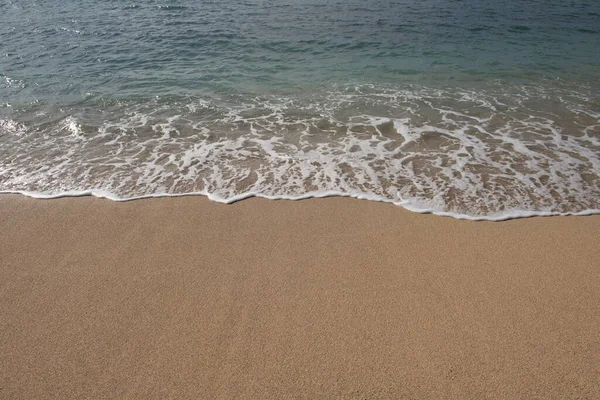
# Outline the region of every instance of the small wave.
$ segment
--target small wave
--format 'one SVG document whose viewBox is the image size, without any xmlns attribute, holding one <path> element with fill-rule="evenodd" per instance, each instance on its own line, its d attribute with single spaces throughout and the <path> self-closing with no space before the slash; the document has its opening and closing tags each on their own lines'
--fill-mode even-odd
<svg viewBox="0 0 600 400">
<path fill-rule="evenodd" d="M 12 88 L 23 88 L 25 87 L 25 83 L 21 80 L 17 80 L 10 78 L 7 76 L 2 76 L 4 77 L 0 77 L 0 79 L 1 79 L 5 80 L 2 86 L 7 89 Z"/>
<path fill-rule="evenodd" d="M 390 202 L 415 211 L 465 218 L 494 220 L 533 215 L 573 215 L 600 210 L 600 112 L 589 94 L 532 87 L 508 88 L 499 83 L 478 91 L 458 88 L 390 87 L 364 84 L 345 86 L 304 96 L 273 96 L 241 95 L 173 102 L 126 103 L 107 114 L 101 110 L 78 109 L 48 125 L 46 115 L 40 124 L 18 125 L 13 117 L 0 123 L 0 134 L 6 133 L 0 143 L 0 191 L 53 196 L 84 193 L 120 200 L 149 197 L 203 194 L 216 201 L 231 202 L 250 196 L 293 199 L 338 195 Z M 561 99 L 548 109 L 546 98 Z"/>
<path fill-rule="evenodd" d="M 9 119 L 0 119 L 0 135 L 1 137 L 2 133 L 6 133 L 13 134 L 21 132 L 26 132 L 26 127 L 22 124 L 13 120 Z"/>
<path fill-rule="evenodd" d="M 38 199 L 46 200 L 73 197 L 94 197 L 119 202 L 124 202 L 147 199 L 166 198 L 174 198 L 194 196 L 204 196 L 213 201 L 224 204 L 231 204 L 254 197 L 272 200 L 287 200 L 292 201 L 305 200 L 313 198 L 346 197 L 386 203 L 392 203 L 409 211 L 421 214 L 430 214 L 462 220 L 498 222 L 524 218 L 560 216 L 581 216 L 600 215 L 600 209 L 589 209 L 576 212 L 563 212 L 516 210 L 512 210 L 485 216 L 477 216 L 441 211 L 433 209 L 423 208 L 418 205 L 414 205 L 409 202 L 392 202 L 384 198 L 373 196 L 366 196 L 362 194 L 354 194 L 339 192 L 317 192 L 296 196 L 283 195 L 279 196 L 270 196 L 259 193 L 243 193 L 229 199 L 223 199 L 204 192 L 196 192 L 173 194 L 161 193 L 132 197 L 120 197 L 112 193 L 101 190 L 84 190 L 86 191 L 65 192 L 50 194 L 22 191 L 0 191 L 0 194 L 16 194 Z"/>
<path fill-rule="evenodd" d="M 526 32 L 531 31 L 531 28 L 527 26 L 523 25 L 515 25 L 511 27 L 510 30 L 516 32 Z"/>
<path fill-rule="evenodd" d="M 175 5 L 158 5 L 157 8 L 161 10 L 185 10 L 189 8 L 187 6 Z"/>
</svg>

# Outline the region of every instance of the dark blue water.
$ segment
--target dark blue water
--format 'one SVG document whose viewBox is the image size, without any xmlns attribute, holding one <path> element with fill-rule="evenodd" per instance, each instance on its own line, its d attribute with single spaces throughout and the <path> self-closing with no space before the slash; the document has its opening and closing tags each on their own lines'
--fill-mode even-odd
<svg viewBox="0 0 600 400">
<path fill-rule="evenodd" d="M 7 1 L 0 2 L 0 190 L 52 195 L 90 191 L 120 198 L 197 192 L 225 201 L 253 194 L 275 197 L 299 197 L 332 193 L 393 201 L 410 207 L 482 217 L 535 212 L 579 212 L 600 208 L 600 2 L 591 1 L 368 1 L 190 1 Z"/>
</svg>

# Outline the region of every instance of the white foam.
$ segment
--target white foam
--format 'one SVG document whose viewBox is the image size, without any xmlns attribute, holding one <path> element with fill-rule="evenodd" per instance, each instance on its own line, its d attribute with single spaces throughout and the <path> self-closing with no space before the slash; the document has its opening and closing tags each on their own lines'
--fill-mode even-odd
<svg viewBox="0 0 600 400">
<path fill-rule="evenodd" d="M 387 199 L 375 196 L 368 196 L 361 194 L 353 194 L 338 192 L 317 192 L 296 196 L 283 195 L 279 196 L 269 196 L 258 193 L 243 193 L 227 199 L 204 192 L 196 192 L 173 194 L 162 193 L 123 198 L 102 190 L 87 190 L 85 191 L 65 192 L 53 194 L 47 194 L 35 192 L 19 191 L 0 191 L 0 194 L 22 195 L 33 198 L 46 200 L 73 197 L 85 197 L 89 196 L 119 202 L 124 202 L 147 199 L 160 198 L 173 198 L 193 196 L 205 196 L 216 203 L 231 204 L 253 197 L 271 200 L 287 200 L 292 201 L 305 200 L 313 198 L 347 197 L 393 204 L 404 208 L 412 212 L 423 214 L 431 214 L 463 220 L 497 222 L 523 218 L 559 216 L 581 216 L 600 215 L 600 209 L 591 209 L 574 212 L 562 212 L 515 210 L 483 216 L 477 216 L 436 210 L 414 205 L 409 202 L 392 202 Z"/>
<path fill-rule="evenodd" d="M 312 197 L 346 196 L 397 204 L 412 211 L 476 220 L 501 220 L 539 215 L 584 215 L 598 213 L 600 198 L 600 114 L 584 96 L 565 95 L 558 115 L 547 112 L 543 103 L 534 104 L 542 96 L 530 88 L 505 93 L 502 87 L 486 91 L 447 90 L 420 88 L 399 89 L 367 85 L 301 98 L 275 96 L 201 100 L 177 104 L 134 105 L 90 130 L 98 122 L 86 120 L 84 111 L 64 118 L 51 129 L 39 130 L 2 119 L 0 134 L 5 133 L 0 146 L 0 191 L 44 198 L 90 195 L 120 201 L 152 197 L 204 195 L 217 202 L 230 203 L 252 196 L 273 199 L 300 199 Z"/>
</svg>

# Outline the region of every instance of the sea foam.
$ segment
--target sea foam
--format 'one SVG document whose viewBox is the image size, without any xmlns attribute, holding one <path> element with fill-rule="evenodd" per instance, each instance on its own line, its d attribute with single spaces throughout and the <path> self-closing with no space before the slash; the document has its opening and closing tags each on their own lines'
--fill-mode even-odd
<svg viewBox="0 0 600 400">
<path fill-rule="evenodd" d="M 45 198 L 90 195 L 117 200 L 198 194 L 226 204 L 253 196 L 274 199 L 299 199 L 311 197 L 346 196 L 393 203 L 414 211 L 470 219 L 496 220 L 537 215 L 576 215 L 597 213 L 600 208 L 600 113 L 595 102 L 586 93 L 555 89 L 550 93 L 535 87 L 505 88 L 499 85 L 476 91 L 457 88 L 434 89 L 414 86 L 402 89 L 375 85 L 351 85 L 306 96 L 239 96 L 116 104 L 112 109 L 74 108 L 57 113 L 37 109 L 40 118 L 28 124 L 5 118 L 0 125 L 1 136 L 0 191 Z"/>
</svg>

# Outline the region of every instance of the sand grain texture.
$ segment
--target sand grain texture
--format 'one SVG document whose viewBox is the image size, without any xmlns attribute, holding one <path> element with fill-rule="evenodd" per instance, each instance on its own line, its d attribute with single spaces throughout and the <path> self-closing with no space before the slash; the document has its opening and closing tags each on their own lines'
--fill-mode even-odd
<svg viewBox="0 0 600 400">
<path fill-rule="evenodd" d="M 314 199 L 294 202 L 250 199 L 226 207 L 201 197 L 147 200 L 119 203 L 93 198 L 75 198 L 44 201 L 15 196 L 1 196 L 0 209 L 0 399 L 77 398 L 362 398 L 557 398 L 600 399 L 600 217 L 533 218 L 498 223 L 472 222 L 412 213 L 391 205 L 345 198 Z"/>
</svg>

